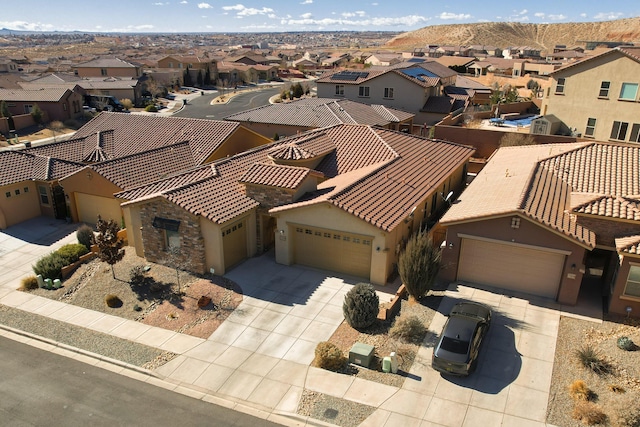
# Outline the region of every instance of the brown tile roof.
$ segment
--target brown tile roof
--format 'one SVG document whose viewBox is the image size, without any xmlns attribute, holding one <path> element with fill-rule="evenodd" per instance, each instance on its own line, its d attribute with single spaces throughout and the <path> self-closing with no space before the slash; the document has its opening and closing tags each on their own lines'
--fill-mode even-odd
<svg viewBox="0 0 640 427">
<path fill-rule="evenodd" d="M 634 255 L 640 256 L 640 235 L 634 235 L 630 236 L 627 236 L 615 239 L 616 248 L 618 252 Z"/>
<path fill-rule="evenodd" d="M 244 175 L 239 178 L 239 183 L 246 183 L 290 189 L 297 189 L 302 182 L 311 174 L 315 174 L 321 177 L 322 175 L 308 168 L 271 164 L 258 163 L 251 166 Z"/>
<path fill-rule="evenodd" d="M 574 208 L 574 212 L 582 214 L 587 214 L 601 216 L 618 219 L 623 219 L 636 221 L 640 221 L 640 205 L 639 201 L 625 198 L 618 196 L 602 196 L 589 203 L 586 203 Z"/>
<path fill-rule="evenodd" d="M 586 245 L 594 247 L 596 242 L 595 233 L 576 224 L 576 214 L 588 214 L 627 220 L 638 220 L 638 203 L 640 191 L 640 146 L 602 143 L 571 143 L 502 148 L 496 152 L 485 167 L 460 197 L 460 202 L 453 205 L 441 221 L 445 225 L 519 213 L 533 219 Z"/>
<path fill-rule="evenodd" d="M 310 159 L 316 157 L 316 154 L 310 152 L 306 150 L 295 144 L 291 144 L 272 150 L 269 154 L 269 158 L 276 160 L 303 160 Z"/>
<path fill-rule="evenodd" d="M 195 163 L 202 163 L 226 140 L 241 126 L 234 122 L 185 118 L 164 117 L 102 112 L 77 131 L 72 140 L 30 148 L 28 152 L 80 162 L 85 161 L 95 150 L 97 144 L 101 144 L 103 152 L 109 160 L 188 140 Z"/>
<path fill-rule="evenodd" d="M 24 181 L 31 180 L 49 181 L 59 179 L 82 168 L 84 165 L 77 163 L 27 153 L 22 150 L 7 150 L 5 151 L 0 151 L 0 185 L 7 185 Z"/>
<path fill-rule="evenodd" d="M 309 152 L 324 153 L 327 155 L 316 169 L 330 179 L 324 185 L 340 184 L 329 196 L 324 195 L 310 196 L 303 203 L 329 202 L 385 230 L 391 230 L 408 215 L 408 211 L 448 177 L 451 172 L 472 156 L 473 148 L 447 142 L 435 141 L 406 134 L 360 125 L 340 125 L 315 130 L 279 141 L 200 167 L 193 171 L 117 195 L 134 203 L 154 197 L 163 197 L 194 213 L 219 223 L 230 220 L 259 205 L 256 201 L 245 196 L 239 181 L 248 180 L 254 182 L 293 186 L 309 170 L 301 168 L 276 167 L 273 177 L 261 177 L 270 161 L 269 155 L 293 144 L 298 145 Z M 203 176 L 201 169 L 206 168 L 217 173 Z M 301 204 L 292 204 L 283 209 L 293 208 Z M 167 182 L 177 185 L 171 189 Z"/>
<path fill-rule="evenodd" d="M 39 102 L 57 102 L 61 100 L 69 90 L 64 87 L 58 87 L 54 88 L 46 88 L 34 90 L 14 89 L 0 89 L 0 99 L 7 101 Z"/>
</svg>

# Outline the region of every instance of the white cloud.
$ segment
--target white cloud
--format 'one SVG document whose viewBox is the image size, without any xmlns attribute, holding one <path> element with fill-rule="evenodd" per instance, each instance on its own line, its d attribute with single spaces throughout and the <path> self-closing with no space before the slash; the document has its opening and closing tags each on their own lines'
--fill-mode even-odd
<svg viewBox="0 0 640 427">
<path fill-rule="evenodd" d="M 565 15 L 561 14 L 550 14 L 549 13 L 548 18 L 553 21 L 566 20 L 567 18 Z"/>
<path fill-rule="evenodd" d="M 299 16 L 303 19 L 308 19 L 312 18 L 312 14 L 310 13 L 305 13 Z"/>
<path fill-rule="evenodd" d="M 605 12 L 603 13 L 599 13 L 594 16 L 594 19 L 603 20 L 613 20 L 621 18 L 624 14 L 620 12 Z"/>
<path fill-rule="evenodd" d="M 370 18 L 358 20 L 357 19 L 339 18 L 307 19 L 283 19 L 280 21 L 281 25 L 315 27 L 319 28 L 336 27 L 382 27 L 401 26 L 405 27 L 418 25 L 429 21 L 429 18 L 417 15 L 409 15 L 409 16 L 390 18 L 386 17 L 378 18 Z"/>
<path fill-rule="evenodd" d="M 252 8 L 248 8 L 241 4 L 237 4 L 232 6 L 223 6 L 222 9 L 226 11 L 238 11 L 237 16 L 239 17 L 261 15 L 267 15 L 274 12 L 274 10 L 270 8 L 264 7 L 260 9 Z"/>
<path fill-rule="evenodd" d="M 582 13 L 581 12 L 580 17 L 585 18 L 588 16 L 587 13 Z"/>
<path fill-rule="evenodd" d="M 526 15 L 528 11 L 527 9 L 524 9 L 517 14 L 521 15 Z"/>
<path fill-rule="evenodd" d="M 308 4 L 312 4 L 313 2 L 313 0 L 305 0 L 303 1 L 299 4 L 304 4 L 302 5 Z"/>
<path fill-rule="evenodd" d="M 188 4 L 188 1 L 187 0 L 183 0 L 179 3 L 182 4 Z"/>
<path fill-rule="evenodd" d="M 0 21 L 0 28 L 6 28 L 11 30 L 22 31 L 50 31 L 54 30 L 54 26 L 50 24 L 46 24 L 38 22 L 14 21 Z"/>
<path fill-rule="evenodd" d="M 211 9 L 214 7 L 209 4 L 210 3 L 205 3 L 203 2 L 198 4 L 198 8 L 203 9 Z"/>
<path fill-rule="evenodd" d="M 371 3 L 372 6 L 377 6 L 380 4 L 376 3 Z"/>
<path fill-rule="evenodd" d="M 534 16 L 538 18 L 544 18 L 546 16 L 545 13 L 539 12 L 535 13 L 534 12 Z"/>
<path fill-rule="evenodd" d="M 448 12 L 442 12 L 438 17 L 443 20 L 459 20 L 468 19 L 472 16 L 468 14 L 456 14 Z"/>
<path fill-rule="evenodd" d="M 162 6 L 169 5 L 169 2 L 164 3 L 162 2 L 157 2 L 152 4 L 155 6 Z"/>
</svg>

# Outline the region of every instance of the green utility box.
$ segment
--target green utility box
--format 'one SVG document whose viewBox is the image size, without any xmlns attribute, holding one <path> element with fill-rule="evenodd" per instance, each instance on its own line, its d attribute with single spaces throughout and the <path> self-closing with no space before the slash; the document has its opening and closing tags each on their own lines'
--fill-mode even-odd
<svg viewBox="0 0 640 427">
<path fill-rule="evenodd" d="M 349 355 L 349 362 L 355 364 L 366 367 L 368 368 L 371 364 L 374 354 L 374 347 L 363 343 L 355 343 L 350 350 Z"/>
</svg>

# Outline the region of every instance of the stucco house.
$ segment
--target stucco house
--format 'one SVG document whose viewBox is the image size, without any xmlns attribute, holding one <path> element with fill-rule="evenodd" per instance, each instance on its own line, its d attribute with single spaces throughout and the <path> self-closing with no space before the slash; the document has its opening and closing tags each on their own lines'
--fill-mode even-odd
<svg viewBox="0 0 640 427">
<path fill-rule="evenodd" d="M 621 46 L 595 56 L 564 66 L 549 74 L 553 79 L 552 86 L 546 90 L 541 109 L 543 115 L 552 114 L 561 119 L 567 128 L 586 137 L 601 141 L 617 141 L 640 142 L 640 93 L 638 89 L 640 84 L 640 47 Z"/>
<path fill-rule="evenodd" d="M 62 121 L 82 117 L 83 113 L 82 107 L 83 103 L 83 96 L 77 91 L 73 91 L 65 87 L 53 87 L 51 88 L 41 88 L 36 90 L 14 89 L 0 89 L 0 99 L 5 101 L 9 110 L 12 115 L 30 114 L 36 104 L 45 114 L 42 120 L 49 121 L 57 120 Z"/>
<path fill-rule="evenodd" d="M 75 221 L 95 223 L 98 215 L 121 222 L 122 214 L 119 200 L 114 199 L 114 193 L 155 181 L 169 175 L 270 142 L 270 140 L 233 122 L 166 117 L 160 117 L 103 112 L 80 129 L 71 140 L 29 148 L 26 153 L 64 160 L 83 166 L 58 179 L 64 190 L 70 216 Z"/>
<path fill-rule="evenodd" d="M 441 224 L 448 229 L 443 251 L 441 277 L 449 281 L 465 281 L 494 286 L 554 299 L 563 304 L 575 304 L 581 292 L 606 297 L 610 312 L 624 314 L 629 306 L 635 314 L 640 313 L 640 178 L 640 146 L 629 144 L 584 142 L 576 143 L 507 147 L 499 149 L 441 220 Z"/>
<path fill-rule="evenodd" d="M 323 98 L 344 98 L 363 103 L 383 105 L 416 114 L 415 120 L 420 123 L 427 122 L 431 124 L 437 122 L 424 110 L 430 97 L 445 96 L 444 86 L 455 86 L 457 73 L 449 68 L 434 61 L 428 61 L 419 63 L 403 63 L 387 67 L 373 67 L 360 71 L 343 70 L 326 73 L 316 81 L 317 85 L 317 96 Z"/>
<path fill-rule="evenodd" d="M 74 74 L 82 78 L 101 77 L 121 77 L 136 78 L 142 76 L 142 65 L 134 63 L 117 58 L 104 57 L 81 63 L 73 67 L 74 71 Z"/>
<path fill-rule="evenodd" d="M 176 246 L 195 271 L 222 274 L 246 258 L 275 247 L 276 261 L 283 264 L 301 264 L 360 277 L 377 284 L 384 284 L 393 272 L 399 252 L 412 232 L 434 223 L 446 203 L 443 194 L 461 191 L 466 177 L 466 165 L 475 149 L 462 145 L 429 139 L 371 126 L 341 124 L 307 132 L 244 152 L 153 183 L 116 194 L 123 202 L 125 221 L 129 227 L 128 239 L 138 255 L 153 261 L 164 259 L 168 247 Z"/>
<path fill-rule="evenodd" d="M 395 130 L 406 130 L 411 131 L 414 114 L 405 112 L 381 105 L 369 105 L 344 99 L 318 98 L 306 98 L 289 102 L 272 104 L 248 110 L 225 117 L 224 120 L 239 122 L 243 126 L 272 139 L 276 134 L 280 137 L 290 136 L 305 131 L 344 123 L 349 124 L 362 124 L 382 127 Z"/>
</svg>

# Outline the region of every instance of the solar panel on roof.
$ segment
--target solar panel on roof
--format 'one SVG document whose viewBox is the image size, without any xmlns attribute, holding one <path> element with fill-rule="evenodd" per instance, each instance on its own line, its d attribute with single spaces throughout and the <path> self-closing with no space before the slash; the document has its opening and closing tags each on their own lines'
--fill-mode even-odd
<svg viewBox="0 0 640 427">
<path fill-rule="evenodd" d="M 368 77 L 369 73 L 367 72 L 346 71 L 342 71 L 340 72 L 335 74 L 331 76 L 331 79 L 334 80 L 355 81 L 359 78 L 364 78 Z"/>
<path fill-rule="evenodd" d="M 415 68 L 410 68 L 399 70 L 406 75 L 417 79 L 424 82 L 425 81 L 424 77 L 432 78 L 437 77 L 435 78 L 439 77 L 435 74 L 429 71 L 424 69 L 424 68 L 417 67 Z"/>
</svg>

